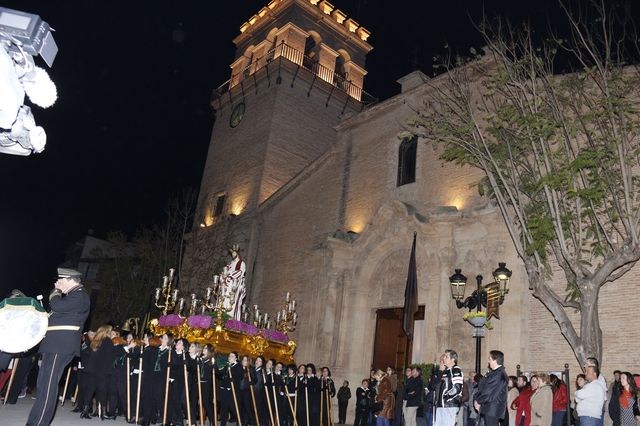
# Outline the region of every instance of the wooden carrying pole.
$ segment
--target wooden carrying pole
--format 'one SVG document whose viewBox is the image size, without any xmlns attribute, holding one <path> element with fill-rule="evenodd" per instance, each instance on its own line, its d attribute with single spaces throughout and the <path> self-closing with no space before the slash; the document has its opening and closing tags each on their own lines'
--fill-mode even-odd
<svg viewBox="0 0 640 426">
<path fill-rule="evenodd" d="M 144 343 L 141 347 L 138 369 L 138 379 L 136 397 L 135 424 L 138 424 L 140 404 L 141 389 L 142 381 L 142 373 L 143 375 L 142 366 L 143 361 Z"/>
<path fill-rule="evenodd" d="M 325 381 L 323 377 L 321 380 L 321 384 L 320 388 L 321 392 L 320 405 L 320 417 L 319 426 L 323 426 L 323 416 L 324 396 L 324 391 L 325 393 L 324 385 Z"/>
<path fill-rule="evenodd" d="M 199 412 L 200 422 L 201 425 L 204 425 L 204 415 L 202 395 L 201 375 L 201 372 L 199 360 L 196 360 L 197 379 L 198 401 Z"/>
<path fill-rule="evenodd" d="M 233 381 L 233 377 L 231 372 L 231 368 L 232 367 L 228 366 L 229 376 L 232 392 L 237 418 L 237 420 L 238 426 L 242 426 L 239 408 L 237 399 L 236 395 L 235 386 Z"/>
<path fill-rule="evenodd" d="M 189 391 L 189 387 L 187 367 L 186 360 L 186 352 L 183 348 L 182 356 L 183 354 L 183 369 L 184 379 L 185 393 L 187 413 L 188 425 L 191 426 L 192 422 L 191 421 L 190 398 Z"/>
<path fill-rule="evenodd" d="M 286 385 L 285 386 L 286 398 L 290 408 L 293 417 L 294 425 L 294 426 L 298 426 L 296 416 L 296 412 L 294 406 L 292 405 L 291 398 L 289 395 L 288 389 Z M 294 379 L 296 380 L 296 384 L 294 388 L 297 389 L 297 377 Z"/>
<path fill-rule="evenodd" d="M 256 422 L 256 426 L 260 426 L 259 414 L 258 413 L 254 390 L 252 381 L 251 380 L 251 374 L 248 366 L 247 370 L 247 374 L 249 385 L 251 397 L 255 415 Z"/>
<path fill-rule="evenodd" d="M 330 391 L 330 387 L 326 392 L 327 407 L 328 423 L 329 426 L 333 426 L 332 413 L 331 400 Z"/>
<path fill-rule="evenodd" d="M 307 379 L 305 379 L 305 401 L 306 421 L 306 425 L 308 426 L 310 425 L 309 418 L 309 407 L 308 392 L 308 388 L 307 383 L 308 385 Z"/>
<path fill-rule="evenodd" d="M 215 425 L 217 425 L 217 392 L 216 375 L 216 371 L 217 367 L 215 361 L 215 353 L 212 358 L 213 365 L 212 374 L 213 397 L 213 401 L 214 411 L 213 416 L 214 418 L 210 421 Z"/>
<path fill-rule="evenodd" d="M 265 373 L 263 368 L 262 372 L 263 376 L 263 378 L 264 388 L 267 401 L 268 408 L 271 422 L 272 425 L 275 425 L 274 420 L 272 409 L 271 405 L 269 392 L 267 386 Z"/>
<path fill-rule="evenodd" d="M 272 386 L 273 400 L 273 404 L 275 408 L 275 410 L 277 425 L 280 425 L 279 412 L 277 399 L 277 395 L 275 387 L 276 387 L 275 380 L 275 375 L 272 371 Z"/>
<path fill-rule="evenodd" d="M 126 365 L 126 387 L 127 409 L 127 421 L 130 421 L 131 417 L 131 404 L 130 399 L 131 395 L 130 382 L 130 359 L 128 355 L 129 355 L 127 352 Z"/>
<path fill-rule="evenodd" d="M 70 375 L 72 367 L 70 363 L 65 380 L 65 384 L 63 388 L 61 403 L 61 406 L 64 406 L 64 404 L 66 397 L 66 393 L 67 391 L 70 378 Z"/>
<path fill-rule="evenodd" d="M 11 373 L 5 394 L 3 405 L 6 405 L 16 372 L 19 361 L 19 358 L 14 358 L 14 360 L 12 368 Z"/>
<path fill-rule="evenodd" d="M 172 349 L 169 347 L 169 351 L 167 365 L 167 369 L 165 387 L 165 396 L 164 400 L 163 413 L 162 424 L 165 425 L 167 424 L 167 415 L 168 403 L 169 393 L 170 373 L 170 369 Z"/>
</svg>

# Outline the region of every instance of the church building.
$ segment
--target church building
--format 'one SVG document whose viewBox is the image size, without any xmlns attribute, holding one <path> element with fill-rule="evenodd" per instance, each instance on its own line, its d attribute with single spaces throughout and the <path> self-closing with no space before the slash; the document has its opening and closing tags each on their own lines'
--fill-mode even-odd
<svg viewBox="0 0 640 426">
<path fill-rule="evenodd" d="M 504 261 L 513 274 L 492 330 L 484 329 L 481 358 L 484 370 L 489 349 L 503 350 L 508 374 L 515 374 L 517 364 L 525 371 L 561 371 L 568 362 L 575 378 L 579 368 L 574 355 L 545 306 L 531 295 L 525 270 L 517 256 L 499 210 L 474 185 L 482 176 L 482 171 L 445 162 L 428 141 L 404 135 L 403 129 L 436 82 L 417 70 L 399 79 L 400 94 L 380 102 L 363 90 L 370 32 L 326 0 L 272 0 L 240 27 L 229 80 L 215 91 L 212 101 L 216 116 L 198 200 L 196 223 L 188 239 L 182 278 L 191 288 L 205 288 L 224 263 L 222 251 L 237 242 L 247 266 L 247 305 L 258 304 L 262 312 L 274 313 L 284 307 L 286 291 L 297 300 L 298 328 L 291 334 L 297 343 L 296 362 L 330 366 L 335 380 L 358 385 L 372 367 L 403 367 L 406 341 L 402 332 L 402 311 L 413 233 L 417 233 L 418 312 L 410 361 L 433 363 L 447 347 L 456 350 L 465 375 L 474 369 L 476 346 L 473 327 L 462 318 L 467 309 L 457 309 L 448 278 L 459 268 L 469 278 L 466 297 L 475 289 L 476 275 L 483 275 L 483 285 L 493 281 L 492 272 Z M 636 300 L 632 285 L 604 287 L 601 292 L 601 325 L 604 337 L 604 374 L 609 379 L 613 368 L 640 371 L 637 357 L 630 359 L 615 336 L 629 309 L 619 310 L 621 300 Z M 629 329 L 625 339 L 629 343 L 640 338 L 640 331 Z"/>
</svg>

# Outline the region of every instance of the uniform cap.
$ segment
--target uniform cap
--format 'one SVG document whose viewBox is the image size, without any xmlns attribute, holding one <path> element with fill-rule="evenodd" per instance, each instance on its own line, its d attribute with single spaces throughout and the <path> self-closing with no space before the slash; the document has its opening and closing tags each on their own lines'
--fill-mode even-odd
<svg viewBox="0 0 640 426">
<path fill-rule="evenodd" d="M 60 278 L 82 277 L 82 273 L 74 269 L 68 268 L 58 268 L 57 270 L 59 279 Z"/>
</svg>

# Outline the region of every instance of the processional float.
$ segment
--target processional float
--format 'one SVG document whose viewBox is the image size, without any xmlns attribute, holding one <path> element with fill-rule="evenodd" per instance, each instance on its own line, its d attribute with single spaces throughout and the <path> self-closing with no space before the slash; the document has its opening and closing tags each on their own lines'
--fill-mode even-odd
<svg viewBox="0 0 640 426">
<path fill-rule="evenodd" d="M 294 340 L 289 337 L 288 333 L 294 331 L 297 323 L 296 301 L 291 298 L 290 292 L 285 293 L 283 309 L 277 311 L 274 323 L 268 313 L 261 313 L 257 304 L 250 308 L 243 302 L 246 294 L 245 279 L 246 266 L 238 253 L 238 246 L 234 245 L 229 251 L 232 259 L 219 275 L 214 275 L 212 284 L 206 287 L 204 295 L 199 298 L 196 293 L 191 293 L 187 298 L 181 297 L 180 290 L 174 287 L 174 269 L 170 269 L 169 274 L 163 278 L 162 286 L 155 289 L 154 304 L 163 314 L 149 322 L 149 328 L 157 337 L 168 332 L 173 334 L 174 338 L 185 338 L 190 342 L 214 345 L 217 354 L 225 354 L 233 351 L 254 357 L 260 355 L 286 363 L 293 363 L 296 344 Z"/>
</svg>

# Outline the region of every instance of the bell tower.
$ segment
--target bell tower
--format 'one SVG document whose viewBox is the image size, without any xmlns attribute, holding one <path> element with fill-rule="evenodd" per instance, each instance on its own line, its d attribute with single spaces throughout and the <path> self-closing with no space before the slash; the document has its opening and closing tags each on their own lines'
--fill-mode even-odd
<svg viewBox="0 0 640 426">
<path fill-rule="evenodd" d="M 367 42 L 370 32 L 325 0 L 273 0 L 240 26 L 240 33 L 233 41 L 237 48 L 235 60 L 231 64 L 230 78 L 213 92 L 212 106 L 217 111 L 199 197 L 198 226 L 208 227 L 214 224 L 218 216 L 249 214 L 313 161 L 325 153 L 335 142 L 334 126 L 348 113 L 357 112 L 375 100 L 363 90 L 365 56 L 372 48 Z"/>
</svg>

